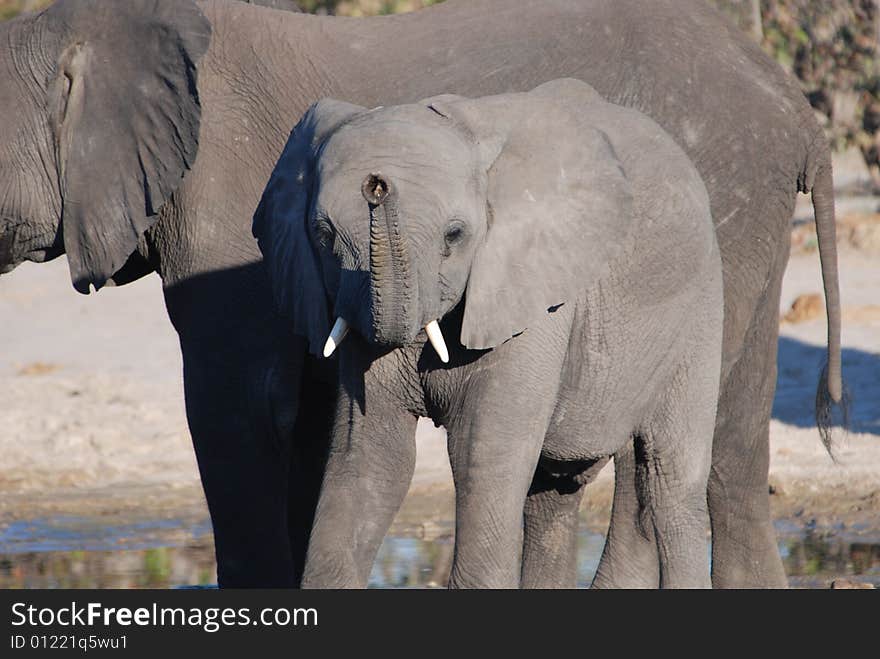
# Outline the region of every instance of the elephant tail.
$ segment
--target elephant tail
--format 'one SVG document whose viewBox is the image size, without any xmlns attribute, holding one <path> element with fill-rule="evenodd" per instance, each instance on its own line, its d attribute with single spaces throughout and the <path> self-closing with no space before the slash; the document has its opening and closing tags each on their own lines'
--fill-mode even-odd
<svg viewBox="0 0 880 659">
<path fill-rule="evenodd" d="M 834 193 L 830 150 L 824 135 L 816 141 L 820 144 L 816 168 L 807 167 L 807 176 L 801 182 L 801 190 L 812 192 L 812 198 L 826 305 L 827 323 L 827 361 L 821 373 L 816 396 L 816 422 L 824 445 L 832 458 L 832 428 L 836 409 L 844 430 L 848 427 L 849 396 L 842 382 L 841 349 L 841 308 L 839 288 Z M 814 175 L 808 176 L 811 169 Z"/>
</svg>

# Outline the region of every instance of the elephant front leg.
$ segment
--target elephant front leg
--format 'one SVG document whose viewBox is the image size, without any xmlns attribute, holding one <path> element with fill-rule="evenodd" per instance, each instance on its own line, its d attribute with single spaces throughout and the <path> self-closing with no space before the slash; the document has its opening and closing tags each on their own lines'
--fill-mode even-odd
<svg viewBox="0 0 880 659">
<path fill-rule="evenodd" d="M 291 450 L 290 475 L 288 482 L 288 533 L 297 586 L 302 578 L 311 531 L 324 474 L 335 412 L 337 385 L 326 383 L 323 379 L 312 377 L 306 371 L 307 385 L 301 388 Z"/>
<path fill-rule="evenodd" d="M 376 554 L 408 490 L 414 472 L 416 451 L 415 445 L 416 417 L 387 400 L 383 390 L 368 384 L 363 401 L 343 390 L 338 399 L 332 443 L 310 539 L 303 581 L 303 588 L 365 588 Z"/>
<path fill-rule="evenodd" d="M 544 431 L 526 434 L 522 431 L 531 424 L 516 424 L 516 420 L 496 418 L 494 422 L 476 423 L 470 432 L 464 432 L 454 424 L 449 430 L 449 451 L 456 492 L 456 520 L 455 553 L 449 584 L 449 588 L 519 588 L 521 569 L 523 511 L 527 495 L 540 453 Z"/>
<path fill-rule="evenodd" d="M 220 587 L 295 587 L 299 581 L 288 532 L 288 495 L 292 424 L 296 409 L 297 387 L 293 385 L 287 392 L 291 407 L 287 422 L 262 409 L 251 393 L 262 391 L 271 371 L 257 365 L 271 363 L 272 357 L 230 349 L 225 344 L 202 337 L 195 341 L 182 340 L 187 417 L 213 526 L 218 578 Z"/>
</svg>

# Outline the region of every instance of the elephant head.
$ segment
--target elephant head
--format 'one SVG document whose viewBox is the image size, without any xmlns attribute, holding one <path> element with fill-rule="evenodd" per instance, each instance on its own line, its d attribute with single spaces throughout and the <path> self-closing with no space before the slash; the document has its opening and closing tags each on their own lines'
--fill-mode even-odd
<svg viewBox="0 0 880 659">
<path fill-rule="evenodd" d="M 602 277 L 628 235 L 632 222 L 632 195 L 627 177 L 605 135 L 583 118 L 585 109 L 602 101 L 591 87 L 571 79 L 546 84 L 526 94 L 511 94 L 474 100 L 449 95 L 414 104 L 372 110 L 329 99 L 313 105 L 294 129 L 255 214 L 254 231 L 269 266 L 278 306 L 292 317 L 297 332 L 308 336 L 312 351 L 330 353 L 351 327 L 376 345 L 400 346 L 416 341 L 423 327 L 443 362 L 449 358 L 437 321 L 464 301 L 459 342 L 468 349 L 494 348 L 522 331 Z"/>
<path fill-rule="evenodd" d="M 210 25 L 195 4 L 186 0 L 60 0 L 42 12 L 0 23 L 0 117 L 0 272 L 7 272 L 24 260 L 45 261 L 67 252 L 74 288 L 85 293 L 108 282 L 136 250 L 143 234 L 154 222 L 159 208 L 170 196 L 197 155 L 200 116 L 196 64 L 210 42 Z"/>
</svg>

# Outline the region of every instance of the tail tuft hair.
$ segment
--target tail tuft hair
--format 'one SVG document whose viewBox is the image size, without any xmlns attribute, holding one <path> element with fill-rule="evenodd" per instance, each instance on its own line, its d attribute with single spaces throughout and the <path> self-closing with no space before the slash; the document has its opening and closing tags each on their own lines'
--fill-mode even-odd
<svg viewBox="0 0 880 659">
<path fill-rule="evenodd" d="M 836 463 L 837 459 L 834 453 L 835 443 L 835 434 L 832 429 L 836 426 L 841 427 L 845 436 L 849 429 L 849 417 L 851 398 L 848 387 L 844 384 L 840 401 L 835 402 L 830 393 L 828 386 L 827 362 L 823 367 L 818 383 L 815 404 L 815 418 L 822 442 L 832 460 Z"/>
</svg>

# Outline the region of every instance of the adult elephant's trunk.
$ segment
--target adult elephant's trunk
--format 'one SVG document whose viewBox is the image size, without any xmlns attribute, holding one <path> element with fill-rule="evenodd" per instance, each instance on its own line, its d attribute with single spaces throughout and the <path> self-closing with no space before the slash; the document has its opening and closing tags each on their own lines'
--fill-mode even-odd
<svg viewBox="0 0 880 659">
<path fill-rule="evenodd" d="M 386 180 L 376 175 L 371 175 L 364 183 L 364 196 L 370 204 L 370 265 L 373 338 L 376 342 L 389 345 L 403 345 L 414 337 L 412 317 L 412 279 L 405 240 L 401 234 L 397 193 Z"/>
<path fill-rule="evenodd" d="M 816 419 L 824 445 L 831 452 L 831 414 L 834 403 L 842 406 L 845 426 L 847 421 L 847 405 L 842 384 L 841 361 L 841 310 L 839 290 L 833 182 L 830 154 L 825 153 L 817 170 L 812 190 L 812 195 L 827 314 L 827 339 L 828 361 L 818 386 L 816 402 Z"/>
</svg>

